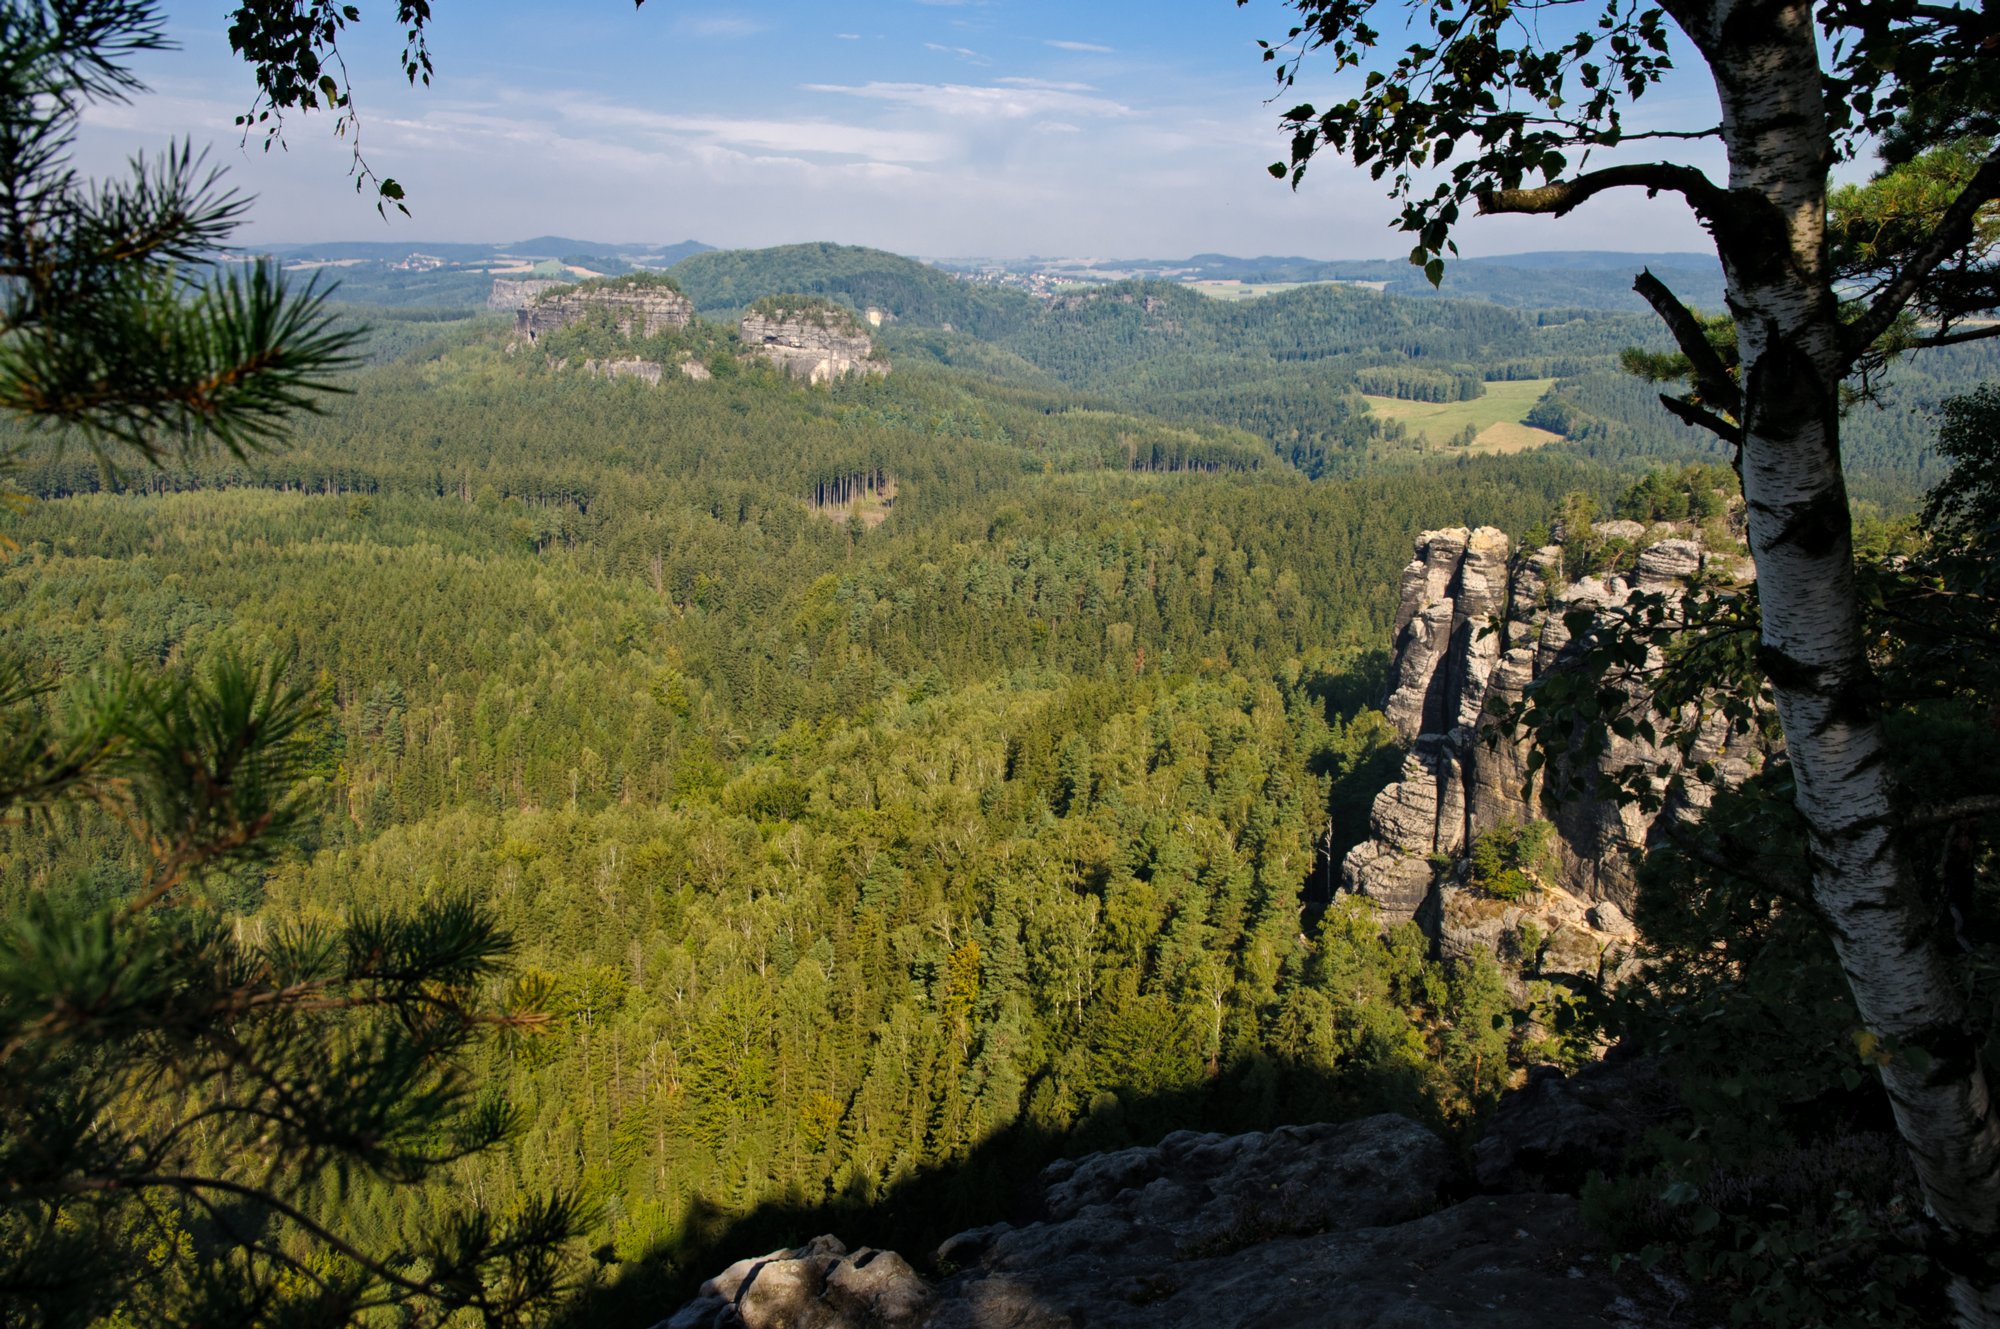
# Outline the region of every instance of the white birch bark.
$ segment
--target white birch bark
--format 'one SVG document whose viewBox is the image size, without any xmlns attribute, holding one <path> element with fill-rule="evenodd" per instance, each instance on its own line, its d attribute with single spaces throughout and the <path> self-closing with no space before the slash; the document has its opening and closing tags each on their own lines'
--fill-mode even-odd
<svg viewBox="0 0 2000 1329">
<path fill-rule="evenodd" d="M 1876 700 L 1862 642 L 1838 432 L 1837 388 L 1844 365 L 1825 249 L 1825 187 L 1833 153 L 1824 114 L 1812 5 L 1801 0 L 1670 0 L 1669 10 L 1707 56 L 1721 97 L 1732 213 L 1711 220 L 1738 329 L 1744 397 L 1742 475 L 1762 608 L 1762 661 L 1773 686 L 1811 849 L 1814 892 L 1863 1020 L 1888 1053 L 1880 1073 L 1933 1215 L 1944 1230 L 1961 1324 L 2000 1327 L 2000 1127 L 1966 1009 L 1898 832 Z"/>
</svg>

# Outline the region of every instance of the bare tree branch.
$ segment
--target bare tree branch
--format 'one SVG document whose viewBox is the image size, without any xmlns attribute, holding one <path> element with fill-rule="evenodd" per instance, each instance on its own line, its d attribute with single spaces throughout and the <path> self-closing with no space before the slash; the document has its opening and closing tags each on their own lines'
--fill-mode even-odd
<svg viewBox="0 0 2000 1329">
<path fill-rule="evenodd" d="M 1683 354 L 1687 356 L 1693 368 L 1696 389 L 1706 403 L 1740 419 L 1742 412 L 1741 391 L 1693 314 L 1665 284 L 1647 269 L 1635 279 L 1633 287 L 1661 317 Z"/>
<path fill-rule="evenodd" d="M 2000 322 L 1979 327 L 1913 339 L 1905 344 L 1909 349 L 1924 349 L 1968 343 L 2000 336 Z"/>
<path fill-rule="evenodd" d="M 1970 796 L 1950 803 L 1914 810 L 1904 818 L 1904 825 L 1912 827 L 1926 827 L 1950 824 L 1979 817 L 2000 813 L 2000 795 Z"/>
<path fill-rule="evenodd" d="M 1672 163 L 1657 162 L 1614 166 L 1539 187 L 1481 191 L 1477 197 L 1480 214 L 1522 213 L 1563 216 L 1598 194 L 1614 188 L 1637 187 L 1654 194 L 1663 191 L 1681 194 L 1697 212 L 1707 218 L 1718 215 L 1728 207 L 1728 193 L 1696 168 Z"/>
<path fill-rule="evenodd" d="M 1743 437 L 1741 426 L 1705 410 L 1687 401 L 1663 393 L 1658 396 L 1664 408 L 1689 425 L 1707 430 L 1733 445 L 1740 447 Z"/>
</svg>

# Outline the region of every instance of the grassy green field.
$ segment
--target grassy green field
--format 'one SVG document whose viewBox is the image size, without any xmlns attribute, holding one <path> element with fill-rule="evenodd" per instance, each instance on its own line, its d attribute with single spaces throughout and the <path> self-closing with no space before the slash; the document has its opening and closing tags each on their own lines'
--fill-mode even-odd
<svg viewBox="0 0 2000 1329">
<path fill-rule="evenodd" d="M 1231 280 L 1187 282 L 1190 288 L 1212 298 L 1231 301 L 1247 301 L 1312 285 L 1333 284 L 1361 286 L 1380 291 L 1388 283 L 1371 281 L 1330 283 L 1312 282 L 1272 283 L 1248 283 Z"/>
<path fill-rule="evenodd" d="M 1481 431 L 1471 450 L 1486 453 L 1512 453 L 1528 450 L 1558 439 L 1558 435 L 1520 423 L 1522 419 L 1555 380 L 1551 378 L 1487 383 L 1485 395 L 1466 402 L 1426 403 L 1379 396 L 1365 397 L 1373 413 L 1385 419 L 1405 422 L 1412 440 L 1419 438 L 1440 446 L 1470 425 Z"/>
</svg>

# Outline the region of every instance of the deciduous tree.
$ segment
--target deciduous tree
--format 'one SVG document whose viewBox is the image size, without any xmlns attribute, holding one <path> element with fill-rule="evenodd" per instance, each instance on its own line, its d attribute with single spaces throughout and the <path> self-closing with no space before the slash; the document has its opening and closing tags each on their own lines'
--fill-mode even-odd
<svg viewBox="0 0 2000 1329">
<path fill-rule="evenodd" d="M 1665 400 L 1669 409 L 1736 445 L 1761 590 L 1761 666 L 1776 697 L 1812 858 L 1813 889 L 1864 1022 L 1890 1054 L 1879 1058 L 1881 1076 L 1946 1246 L 1963 1323 L 2000 1324 L 2000 1118 L 1887 769 L 1875 682 L 1864 653 L 1839 437 L 1842 384 L 1916 308 L 1945 321 L 1986 307 L 1982 212 L 2000 192 L 2000 155 L 1991 150 L 1999 18 L 1979 6 L 1911 0 L 1604 0 L 1578 25 L 1571 5 L 1296 0 L 1297 27 L 1264 50 L 1285 89 L 1315 60 L 1359 87 L 1327 107 L 1303 102 L 1286 113 L 1292 153 L 1272 171 L 1296 180 L 1321 151 L 1335 151 L 1387 180 L 1420 262 L 1437 281 L 1464 212 L 1562 216 L 1611 191 L 1639 189 L 1689 207 L 1714 238 L 1736 331 L 1737 365 L 1727 364 L 1699 320 L 1657 279 L 1642 273 L 1636 284 L 1686 355 L 1694 392 Z M 1843 286 L 1828 232 L 1830 168 L 1879 142 L 1903 163 L 1940 144 L 1975 144 L 1943 187 L 1934 172 L 1908 189 L 1924 219 L 1902 245 L 1862 247 L 1861 290 Z M 1673 67 L 1676 33 L 1715 82 L 1719 124 L 1635 125 L 1632 111 Z M 1898 344 L 1918 347 L 2000 332 L 1938 323 L 1901 330 Z M 1717 180 L 1677 147 L 1719 143 L 1729 170 Z"/>
</svg>

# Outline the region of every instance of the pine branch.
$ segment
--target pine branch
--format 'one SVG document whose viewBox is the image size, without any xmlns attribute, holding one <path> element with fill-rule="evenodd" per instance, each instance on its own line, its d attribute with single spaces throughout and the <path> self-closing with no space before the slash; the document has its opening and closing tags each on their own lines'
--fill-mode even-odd
<svg viewBox="0 0 2000 1329">
<path fill-rule="evenodd" d="M 1938 266 L 1966 244 L 1979 210 L 2000 195 L 2000 148 L 1993 150 L 1939 218 L 1928 240 L 1906 260 L 1899 272 L 1878 293 L 1865 313 L 1844 329 L 1842 341 L 1848 366 L 1856 362 L 1891 326 Z"/>
</svg>

